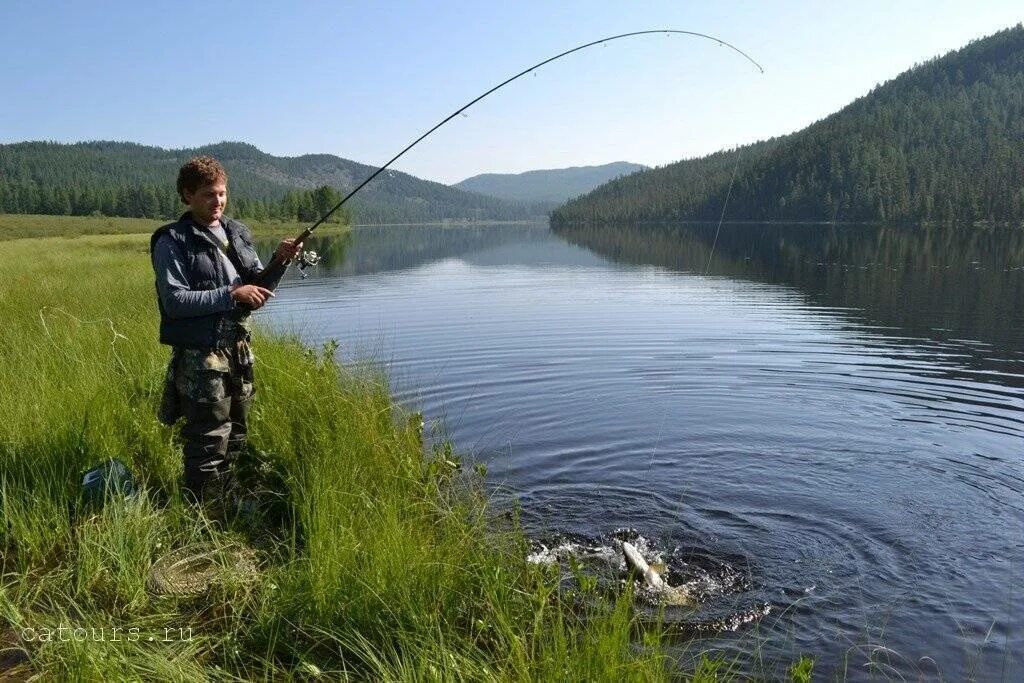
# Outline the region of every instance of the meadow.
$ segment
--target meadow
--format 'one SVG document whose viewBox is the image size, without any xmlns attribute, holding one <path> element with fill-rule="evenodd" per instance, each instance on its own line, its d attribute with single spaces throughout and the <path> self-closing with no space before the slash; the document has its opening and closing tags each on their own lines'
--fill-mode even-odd
<svg viewBox="0 0 1024 683">
<path fill-rule="evenodd" d="M 75 237 L 93 235 L 151 234 L 153 230 L 163 222 L 152 219 L 97 216 L 58 216 L 27 214 L 0 214 L 0 241 L 28 238 L 51 237 Z M 296 235 L 308 226 L 304 223 L 275 221 L 260 222 L 246 221 L 255 233 L 270 236 L 288 237 Z M 345 230 L 345 226 L 326 224 L 318 228 L 317 234 L 328 234 Z"/>
</svg>

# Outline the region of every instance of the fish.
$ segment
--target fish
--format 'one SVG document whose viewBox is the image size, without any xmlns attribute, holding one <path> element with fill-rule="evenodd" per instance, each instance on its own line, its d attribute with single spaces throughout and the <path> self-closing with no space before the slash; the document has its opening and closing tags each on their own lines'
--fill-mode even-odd
<svg viewBox="0 0 1024 683">
<path fill-rule="evenodd" d="M 645 583 L 665 604 L 690 607 L 696 607 L 696 601 L 686 588 L 670 586 L 654 568 L 646 562 L 639 550 L 632 544 L 628 542 L 623 542 L 622 547 L 627 567 L 633 572 L 642 576 Z"/>
<path fill-rule="evenodd" d="M 649 565 L 635 546 L 628 542 L 623 542 L 622 546 L 627 566 L 633 571 L 642 576 L 646 584 L 653 589 L 663 590 L 668 587 L 658 572 Z"/>
</svg>

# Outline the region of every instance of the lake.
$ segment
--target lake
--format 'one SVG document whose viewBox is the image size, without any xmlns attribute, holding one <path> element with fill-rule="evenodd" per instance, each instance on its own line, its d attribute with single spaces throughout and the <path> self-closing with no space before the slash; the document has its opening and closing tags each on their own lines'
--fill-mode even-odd
<svg viewBox="0 0 1024 683">
<path fill-rule="evenodd" d="M 1005 679 L 1024 678 L 1024 449 L 1024 230 L 1006 228 L 732 224 L 586 227 L 510 226 L 359 228 L 341 239 L 314 239 L 310 245 L 327 256 L 305 281 L 291 274 L 259 319 L 276 328 L 296 331 L 312 345 L 336 338 L 341 360 L 370 360 L 385 367 L 399 402 L 424 413 L 432 429 L 488 468 L 487 483 L 496 507 L 517 505 L 540 559 L 572 554 L 617 561 L 616 540 L 632 540 L 667 566 L 670 583 L 688 585 L 702 604 L 697 611 L 669 608 L 665 615 L 680 659 L 711 647 L 740 660 L 743 670 L 780 673 L 800 653 L 815 656 L 817 675 Z"/>
</svg>

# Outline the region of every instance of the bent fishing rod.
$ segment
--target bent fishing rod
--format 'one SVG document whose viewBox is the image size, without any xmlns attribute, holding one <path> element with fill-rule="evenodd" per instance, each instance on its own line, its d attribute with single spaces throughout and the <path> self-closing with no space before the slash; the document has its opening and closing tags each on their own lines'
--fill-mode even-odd
<svg viewBox="0 0 1024 683">
<path fill-rule="evenodd" d="M 477 103 L 498 90 L 545 65 L 579 51 L 616 40 L 637 36 L 662 34 L 667 36 L 676 35 L 685 35 L 710 40 L 730 49 L 740 55 L 756 67 L 763 74 L 764 68 L 747 53 L 726 41 L 711 35 L 692 31 L 672 29 L 652 29 L 618 34 L 589 42 L 557 54 L 541 61 L 504 80 L 460 107 L 422 134 L 361 182 L 311 226 L 303 230 L 295 239 L 296 243 L 304 242 L 314 230 L 326 221 L 352 197 L 400 158 L 433 133 Z M 263 272 L 269 274 L 284 265 L 284 261 L 275 254 Z M 314 261 L 307 265 L 315 265 Z"/>
</svg>

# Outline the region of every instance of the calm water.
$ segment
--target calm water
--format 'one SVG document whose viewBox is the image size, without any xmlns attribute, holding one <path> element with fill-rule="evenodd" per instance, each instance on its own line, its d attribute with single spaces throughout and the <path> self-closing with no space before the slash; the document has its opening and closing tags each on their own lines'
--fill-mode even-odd
<svg viewBox="0 0 1024 683">
<path fill-rule="evenodd" d="M 288 280 L 262 320 L 301 332 L 312 344 L 337 338 L 343 358 L 373 358 L 388 368 L 399 401 L 422 410 L 464 450 L 486 464 L 497 505 L 517 498 L 529 533 L 548 548 L 610 548 L 614 538 L 638 537 L 648 552 L 667 561 L 671 582 L 689 584 L 701 595 L 701 610 L 666 615 L 681 635 L 676 651 L 682 659 L 702 648 L 758 653 L 752 667 L 772 673 L 803 652 L 817 656 L 817 673 L 845 671 L 850 678 L 897 676 L 1020 680 L 1024 675 L 1024 457 L 1024 230 L 980 229 L 724 225 L 709 261 L 715 226 L 605 227 L 551 231 L 548 227 L 364 228 L 328 246 L 326 260 L 306 281 Z"/>
</svg>

